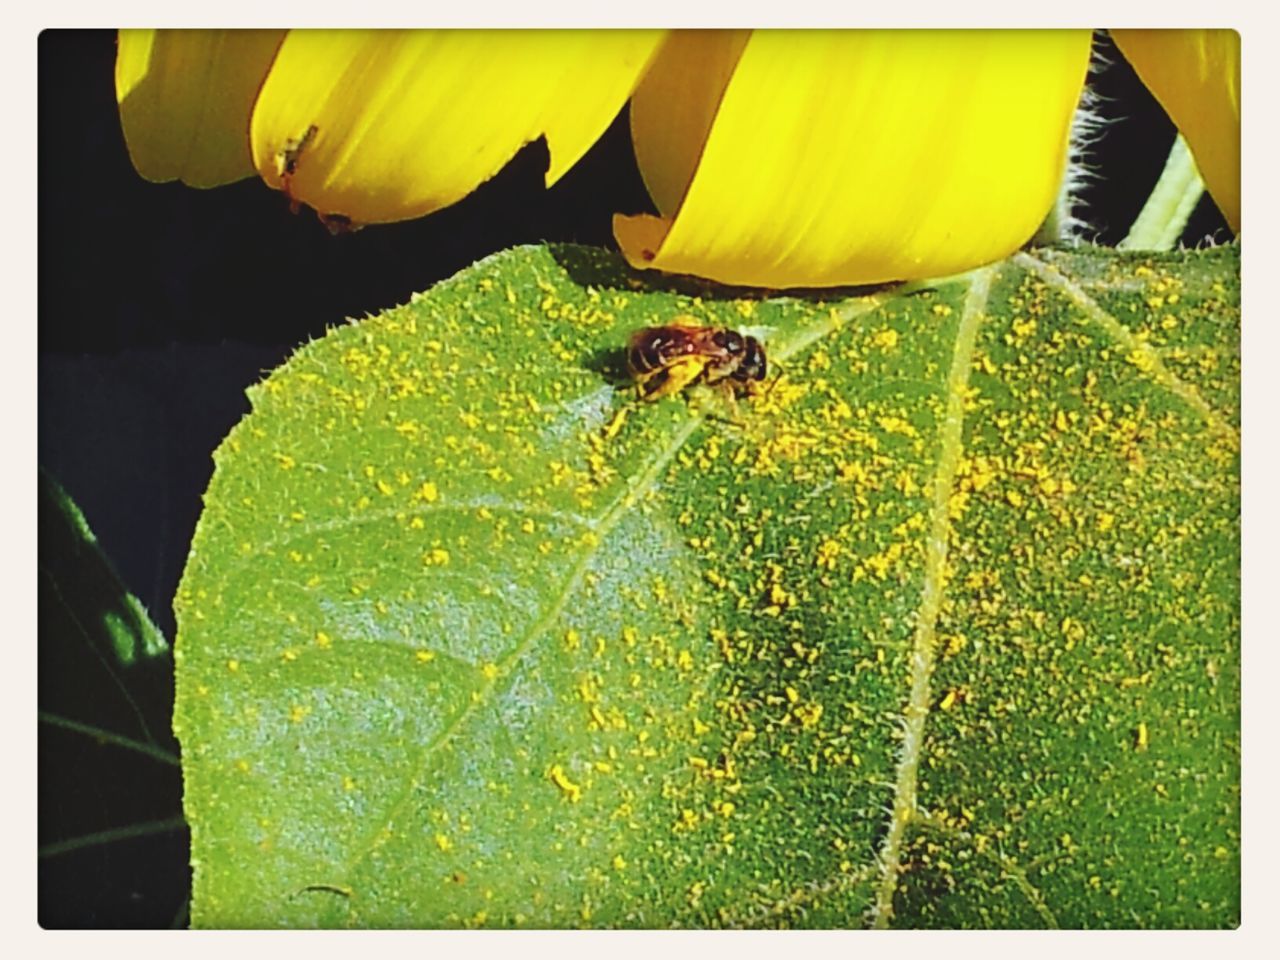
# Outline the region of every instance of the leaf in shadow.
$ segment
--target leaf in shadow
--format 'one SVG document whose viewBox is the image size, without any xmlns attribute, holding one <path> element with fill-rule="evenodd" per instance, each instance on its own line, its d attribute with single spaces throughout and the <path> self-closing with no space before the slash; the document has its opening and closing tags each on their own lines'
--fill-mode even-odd
<svg viewBox="0 0 1280 960">
<path fill-rule="evenodd" d="M 177 744 L 167 726 L 172 700 L 172 664 L 168 643 L 101 551 L 84 515 L 57 482 L 42 470 L 39 482 L 39 844 L 39 922 L 46 927 L 167 926 L 188 884 L 185 824 L 180 815 L 181 783 Z"/>
</svg>

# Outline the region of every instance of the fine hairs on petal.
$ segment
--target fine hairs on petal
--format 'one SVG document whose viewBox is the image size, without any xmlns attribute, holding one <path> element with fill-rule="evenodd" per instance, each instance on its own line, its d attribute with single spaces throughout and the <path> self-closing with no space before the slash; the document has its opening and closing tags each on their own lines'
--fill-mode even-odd
<svg viewBox="0 0 1280 960">
<path fill-rule="evenodd" d="M 1110 99 L 1093 90 L 1092 81 L 1106 71 L 1114 61 L 1107 54 L 1108 45 L 1101 41 L 1101 32 L 1095 31 L 1092 44 L 1087 76 L 1072 120 L 1063 175 L 1054 207 L 1035 237 L 1035 243 L 1074 247 L 1094 241 L 1099 231 L 1086 217 L 1087 200 L 1082 196 L 1083 189 L 1101 178 L 1099 167 L 1093 162 L 1092 150 L 1105 134 L 1107 128 L 1116 118 L 1108 117 L 1099 112 L 1099 106 Z"/>
</svg>

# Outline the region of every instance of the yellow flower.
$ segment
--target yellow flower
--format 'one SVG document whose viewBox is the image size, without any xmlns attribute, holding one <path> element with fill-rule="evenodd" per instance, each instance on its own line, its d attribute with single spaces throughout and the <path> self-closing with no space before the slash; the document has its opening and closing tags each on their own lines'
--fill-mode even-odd
<svg viewBox="0 0 1280 960">
<path fill-rule="evenodd" d="M 176 179 L 195 187 L 213 187 L 252 175 L 247 136 L 248 122 L 261 83 L 285 34 L 279 30 L 124 30 L 119 33 L 115 86 L 127 148 L 136 169 L 146 179 L 162 182 Z"/>
<path fill-rule="evenodd" d="M 251 57 L 247 35 L 229 30 L 199 49 L 186 31 L 121 31 L 116 82 L 126 136 L 136 168 L 149 179 L 180 178 L 194 185 L 210 185 L 213 178 L 189 179 L 187 155 L 210 146 L 241 161 L 237 172 L 229 162 L 218 166 L 223 182 L 256 172 L 270 185 L 325 214 L 364 224 L 416 218 L 454 203 L 497 172 L 526 143 L 545 135 L 551 155 L 546 184 L 552 184 L 580 158 L 619 112 L 661 40 L 659 31 L 290 31 L 268 57 Z M 210 103 L 240 114 L 235 122 L 201 127 L 201 109 Z M 255 91 L 256 98 L 228 100 L 219 87 L 232 84 Z M 162 92 L 151 96 L 146 113 L 130 108 L 139 91 L 154 86 Z M 179 117 L 188 123 L 163 139 L 155 129 Z M 193 96 L 204 79 L 203 100 Z M 228 57 L 225 46 L 242 54 Z M 171 65 L 185 63 L 186 74 Z M 187 79 L 184 90 L 174 78 Z"/>
<path fill-rule="evenodd" d="M 1072 119 L 1086 74 L 1091 38 L 1088 31 L 763 31 L 747 34 L 683 33 L 671 38 L 633 98 L 632 128 L 640 168 L 660 215 L 615 218 L 615 235 L 632 265 L 768 287 L 817 286 L 888 281 L 948 274 L 1001 258 L 1030 238 L 1050 208 L 1061 180 Z"/>
<path fill-rule="evenodd" d="M 1208 190 L 1234 232 L 1240 230 L 1240 36 L 1233 30 L 1112 30 L 1112 37 L 1137 74 L 1163 107 L 1186 140 Z"/>
<path fill-rule="evenodd" d="M 632 133 L 639 167 L 659 214 L 615 217 L 615 236 L 632 265 L 763 287 L 827 286 L 923 278 L 957 272 L 1004 257 L 1029 240 L 1050 209 L 1062 179 L 1071 125 L 1086 74 L 1092 34 L 1079 31 L 497 31 L 292 31 L 284 37 L 230 32 L 200 43 L 182 32 L 121 32 L 117 84 L 129 151 L 143 176 L 205 185 L 256 171 L 267 183 L 331 220 L 366 224 L 418 217 L 454 203 L 497 172 L 523 144 L 545 135 L 550 152 L 549 185 L 574 164 L 631 97 Z M 1238 182 L 1227 147 L 1232 120 L 1207 119 L 1165 97 L 1155 79 L 1151 83 L 1187 136 L 1220 205 Z M 1122 50 L 1181 49 L 1203 65 L 1191 95 L 1213 92 L 1231 58 L 1212 44 L 1202 50 L 1167 31 L 1122 36 Z M 1238 81 L 1223 86 L 1235 98 L 1234 126 L 1238 153 Z M 235 95 L 211 96 L 221 86 Z"/>
</svg>

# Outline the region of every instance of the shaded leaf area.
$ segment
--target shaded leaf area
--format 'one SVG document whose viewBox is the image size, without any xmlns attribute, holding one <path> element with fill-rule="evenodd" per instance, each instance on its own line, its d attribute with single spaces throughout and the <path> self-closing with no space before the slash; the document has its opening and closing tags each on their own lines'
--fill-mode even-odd
<svg viewBox="0 0 1280 960">
<path fill-rule="evenodd" d="M 136 597 L 128 591 L 101 550 L 84 515 L 54 479 L 41 470 L 39 484 L 39 741 L 39 921 L 44 927 L 168 926 L 183 907 L 188 880 L 182 862 L 187 837 L 179 817 L 181 788 L 177 742 L 168 728 L 174 682 L 168 644 Z"/>
<path fill-rule="evenodd" d="M 223 443 L 177 603 L 177 707 L 193 845 L 196 926 L 1230 926 L 1238 920 L 1238 270 L 1235 250 L 1157 259 L 1090 254 L 1026 257 L 932 292 L 777 300 L 679 285 L 655 290 L 603 251 L 521 247 L 488 259 L 405 305 L 312 342 L 250 393 L 254 410 Z M 621 350 L 630 331 L 683 314 L 759 335 L 782 376 L 749 401 L 706 390 L 642 405 L 620 375 Z"/>
</svg>

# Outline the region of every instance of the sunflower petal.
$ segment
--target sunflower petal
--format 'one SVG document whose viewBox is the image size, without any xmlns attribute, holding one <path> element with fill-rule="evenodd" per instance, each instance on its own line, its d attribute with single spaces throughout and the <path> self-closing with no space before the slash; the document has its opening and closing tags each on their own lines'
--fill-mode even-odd
<svg viewBox="0 0 1280 960">
<path fill-rule="evenodd" d="M 569 169 L 604 131 L 622 107 L 662 38 L 660 31 L 294 31 L 287 37 L 255 108 L 250 132 L 255 166 L 268 184 L 326 214 L 338 214 L 360 223 L 385 222 L 418 217 L 454 203 L 497 172 L 525 144 L 545 134 L 550 152 L 548 186 Z"/>
<path fill-rule="evenodd" d="M 120 30 L 115 73 L 116 92 L 126 144 L 134 166 L 145 179 L 162 182 L 178 179 L 193 187 L 212 187 L 253 175 L 247 132 L 254 100 L 285 32 L 281 30 Z"/>
<path fill-rule="evenodd" d="M 663 44 L 632 99 L 630 118 L 639 167 L 650 195 L 664 217 L 674 215 L 688 187 L 722 97 L 750 35 L 750 31 L 690 30 L 672 32 Z"/>
<path fill-rule="evenodd" d="M 1240 36 L 1234 30 L 1164 30 L 1111 30 L 1111 34 L 1120 50 L 1177 126 L 1189 146 L 1205 184 L 1233 231 L 1240 232 Z"/>
<path fill-rule="evenodd" d="M 1070 122 L 1087 70 L 1091 36 L 1088 31 L 919 31 L 761 32 L 751 34 L 722 93 L 705 139 L 688 136 L 667 141 L 680 155 L 666 161 L 669 171 L 655 171 L 653 145 L 637 142 L 637 156 L 647 182 L 665 183 L 658 200 L 663 217 L 615 217 L 615 235 L 632 265 L 703 276 L 720 281 L 771 287 L 846 285 L 925 277 L 957 272 L 1004 256 L 1029 239 L 1051 205 L 1062 173 Z M 667 213 L 682 170 L 695 168 L 675 214 Z M 636 92 L 639 106 L 659 79 L 655 68 Z M 646 118 L 633 128 L 639 142 L 657 125 Z M 689 58 L 681 69 L 694 76 L 699 66 Z"/>
</svg>

